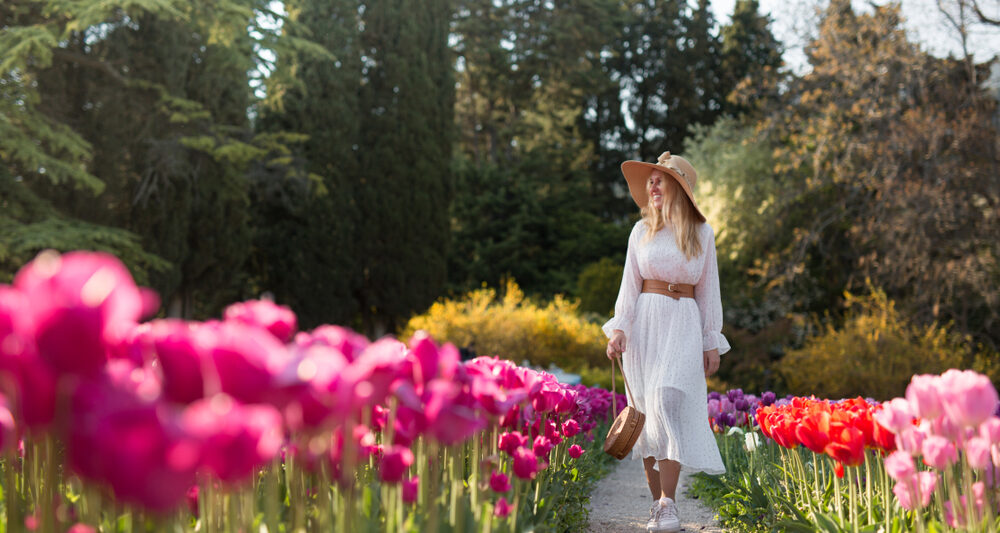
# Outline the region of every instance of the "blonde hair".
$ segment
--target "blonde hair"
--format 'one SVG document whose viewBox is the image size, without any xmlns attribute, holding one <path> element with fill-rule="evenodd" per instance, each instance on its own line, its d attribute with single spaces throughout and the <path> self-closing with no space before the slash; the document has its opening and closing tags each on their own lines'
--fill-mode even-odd
<svg viewBox="0 0 1000 533">
<path fill-rule="evenodd" d="M 664 173 L 666 196 L 670 200 L 664 202 L 661 209 L 657 210 L 653 205 L 652 196 L 649 192 L 649 182 L 648 178 L 646 185 L 648 200 L 647 206 L 641 209 L 642 217 L 646 224 L 647 231 L 642 242 L 647 242 L 652 239 L 656 232 L 664 228 L 668 219 L 673 227 L 678 248 L 683 252 L 689 261 L 702 253 L 702 244 L 698 237 L 700 225 L 705 222 L 704 218 L 696 211 L 690 199 L 674 178 Z"/>
</svg>

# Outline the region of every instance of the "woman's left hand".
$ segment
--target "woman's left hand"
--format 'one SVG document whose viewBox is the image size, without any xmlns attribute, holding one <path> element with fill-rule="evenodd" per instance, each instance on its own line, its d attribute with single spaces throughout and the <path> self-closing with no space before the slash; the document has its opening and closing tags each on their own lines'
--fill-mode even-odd
<svg viewBox="0 0 1000 533">
<path fill-rule="evenodd" d="M 712 375 L 719 369 L 720 359 L 718 349 L 714 349 L 703 352 L 705 375 L 707 377 Z"/>
</svg>

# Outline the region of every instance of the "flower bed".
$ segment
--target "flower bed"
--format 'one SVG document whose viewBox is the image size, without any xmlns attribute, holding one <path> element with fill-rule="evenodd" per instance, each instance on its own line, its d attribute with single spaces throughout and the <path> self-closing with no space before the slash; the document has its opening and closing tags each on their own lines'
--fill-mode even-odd
<svg viewBox="0 0 1000 533">
<path fill-rule="evenodd" d="M 461 363 L 454 345 L 440 346 L 419 331 L 405 344 L 389 337 L 374 342 L 336 325 L 300 333 L 292 310 L 264 301 L 244 302 L 227 307 L 222 321 L 140 320 L 157 307 L 155 293 L 137 287 L 120 261 L 101 253 L 42 254 L 18 273 L 11 286 L 0 286 L 0 443 L 3 453 L 3 511 L 6 530 L 37 529 L 43 531 L 134 530 L 229 531 L 242 530 L 435 531 L 439 530 L 516 531 L 582 523 L 588 484 L 606 468 L 608 458 L 591 450 L 595 432 L 605 431 L 612 395 L 604 389 L 561 385 L 553 377 L 492 356 Z"/>
<path fill-rule="evenodd" d="M 858 398 L 836 401 L 797 397 L 770 401 L 767 405 L 752 397 L 738 406 L 728 398 L 743 397 L 741 390 L 710 399 L 709 409 L 728 473 L 721 476 L 699 476 L 692 490 L 714 506 L 727 526 L 744 531 L 782 530 L 793 531 L 996 531 L 1000 481 L 1000 423 L 997 392 L 985 375 L 952 369 L 940 375 L 914 375 L 904 397 L 884 403 Z"/>
</svg>

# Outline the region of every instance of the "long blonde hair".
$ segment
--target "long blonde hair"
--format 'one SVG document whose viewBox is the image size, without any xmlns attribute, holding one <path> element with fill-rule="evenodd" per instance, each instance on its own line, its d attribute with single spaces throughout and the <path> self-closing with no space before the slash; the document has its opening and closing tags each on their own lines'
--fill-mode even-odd
<svg viewBox="0 0 1000 533">
<path fill-rule="evenodd" d="M 666 195 L 670 200 L 664 202 L 661 209 L 657 210 L 653 205 L 652 196 L 649 192 L 649 179 L 646 184 L 648 200 L 647 206 L 641 209 L 642 218 L 646 223 L 647 232 L 642 241 L 647 242 L 652 239 L 656 232 L 664 227 L 668 219 L 673 227 L 678 248 L 684 253 L 689 261 L 701 254 L 702 244 L 698 237 L 700 225 L 705 222 L 704 218 L 697 212 L 687 195 L 673 177 L 664 174 Z"/>
</svg>

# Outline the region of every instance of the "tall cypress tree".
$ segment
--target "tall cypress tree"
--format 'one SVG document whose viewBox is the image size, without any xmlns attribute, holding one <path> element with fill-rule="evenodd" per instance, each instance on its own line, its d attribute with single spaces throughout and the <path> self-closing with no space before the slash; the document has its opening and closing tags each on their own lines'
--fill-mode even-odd
<svg viewBox="0 0 1000 533">
<path fill-rule="evenodd" d="M 271 292 L 278 301 L 290 305 L 298 314 L 300 322 L 306 327 L 323 323 L 349 323 L 358 311 L 354 293 L 359 289 L 360 275 L 355 236 L 361 223 L 356 194 L 362 184 L 359 172 L 359 100 L 361 58 L 359 0 L 294 0 L 285 3 L 290 19 L 298 24 L 292 31 L 321 45 L 328 55 L 320 56 L 300 52 L 280 58 L 279 69 L 297 72 L 299 84 L 285 92 L 275 106 L 266 109 L 260 127 L 264 131 L 304 134 L 308 138 L 296 147 L 292 160 L 314 179 L 288 178 L 285 172 L 269 172 L 263 168 L 254 177 L 254 212 L 260 223 L 254 255 L 254 269 L 260 278 L 260 288 Z"/>
<path fill-rule="evenodd" d="M 362 154 L 357 197 L 363 213 L 369 213 L 357 230 L 363 279 L 358 293 L 364 329 L 376 337 L 392 330 L 411 313 L 422 309 L 441 293 L 446 277 L 446 258 L 449 230 L 447 212 L 452 193 L 450 163 L 454 93 L 452 58 L 447 41 L 452 0 L 393 0 L 366 4 L 363 19 L 363 82 L 360 99 L 363 114 L 360 120 Z"/>
</svg>

